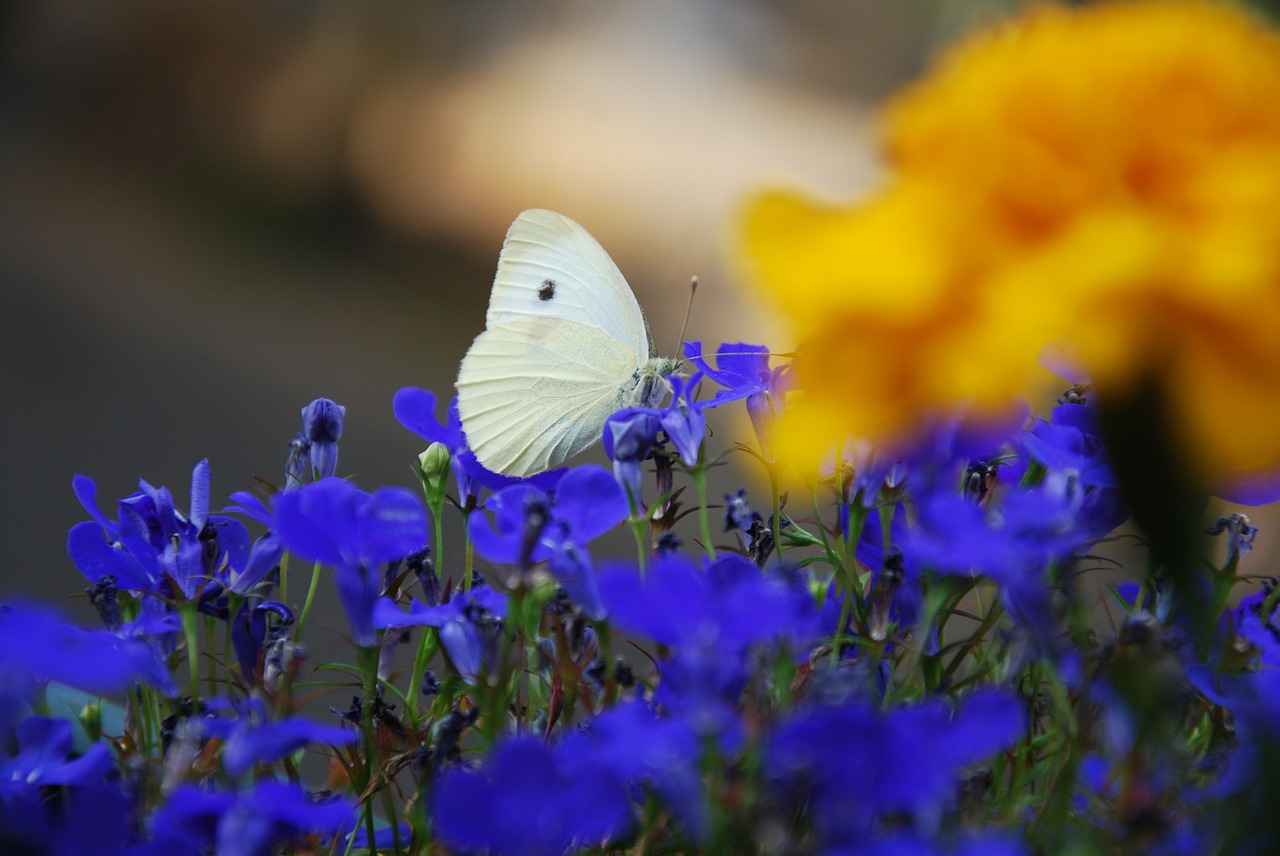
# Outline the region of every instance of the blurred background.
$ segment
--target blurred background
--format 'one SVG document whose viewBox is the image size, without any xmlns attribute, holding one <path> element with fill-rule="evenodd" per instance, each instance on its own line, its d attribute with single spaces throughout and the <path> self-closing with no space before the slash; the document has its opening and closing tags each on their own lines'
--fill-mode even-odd
<svg viewBox="0 0 1280 856">
<path fill-rule="evenodd" d="M 874 108 L 959 32 L 1012 11 L 1014 0 L 650 0 L 644 3 L 509 0 L 200 2 L 161 0 L 11 0 L 0 7 L 0 450 L 2 457 L 0 589 L 65 597 L 84 585 L 64 554 L 65 531 L 85 517 L 69 488 L 74 472 L 94 477 L 105 509 L 136 488 L 138 477 L 170 487 L 184 510 L 194 463 L 210 458 L 215 508 L 257 474 L 277 483 L 303 405 L 322 394 L 348 407 L 339 470 L 367 489 L 386 484 L 414 485 L 409 468 L 423 444 L 395 422 L 390 400 L 401 385 L 424 386 L 449 399 L 458 361 L 480 329 L 502 237 L 513 216 L 528 206 L 556 208 L 584 224 L 615 258 L 645 307 L 661 352 L 674 352 L 692 274 L 702 281 L 687 337 L 708 342 L 747 340 L 787 349 L 735 278 L 728 229 L 743 194 L 775 182 L 847 198 L 877 181 Z M 74 611 L 93 614 L 81 597 Z"/>
</svg>

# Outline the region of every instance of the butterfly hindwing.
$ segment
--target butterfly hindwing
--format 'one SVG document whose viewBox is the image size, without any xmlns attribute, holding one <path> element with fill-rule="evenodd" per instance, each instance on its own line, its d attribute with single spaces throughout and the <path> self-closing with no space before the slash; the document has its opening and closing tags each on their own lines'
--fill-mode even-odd
<svg viewBox="0 0 1280 856">
<path fill-rule="evenodd" d="M 636 354 L 611 334 L 594 326 L 561 317 L 522 317 L 488 328 L 477 338 L 463 360 L 458 377 L 459 413 L 469 445 L 483 464 L 494 471 L 523 477 L 555 466 L 597 442 L 604 422 L 630 392 L 639 365 Z"/>
<path fill-rule="evenodd" d="M 558 318 L 596 328 L 617 341 L 642 363 L 651 356 L 646 321 L 628 283 L 607 253 L 587 231 L 565 215 L 542 209 L 530 209 L 520 214 L 509 229 L 501 252 L 485 324 L 490 329 L 523 318 Z"/>
</svg>

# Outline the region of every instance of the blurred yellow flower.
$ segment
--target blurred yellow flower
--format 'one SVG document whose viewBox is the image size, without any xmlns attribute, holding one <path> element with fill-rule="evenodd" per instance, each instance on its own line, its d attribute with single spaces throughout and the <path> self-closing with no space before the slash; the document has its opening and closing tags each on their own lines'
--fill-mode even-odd
<svg viewBox="0 0 1280 856">
<path fill-rule="evenodd" d="M 1186 0 L 1153 0 L 1072 9 L 1047 6 L 959 45 L 931 74 L 896 98 L 886 110 L 886 151 L 895 175 L 879 194 L 851 206 L 826 205 L 785 193 L 763 194 L 750 203 L 743 222 L 749 272 L 783 311 L 802 347 L 795 370 L 805 400 L 782 431 L 794 451 L 831 447 L 850 434 L 879 440 L 899 434 L 930 413 L 964 403 L 993 408 L 1041 391 L 1054 380 L 1036 361 L 1049 343 L 1067 344 L 1104 397 L 1124 396 L 1136 381 L 1159 379 L 1169 399 L 1180 436 L 1207 474 L 1219 476 L 1280 466 L 1280 39 L 1233 6 Z"/>
</svg>

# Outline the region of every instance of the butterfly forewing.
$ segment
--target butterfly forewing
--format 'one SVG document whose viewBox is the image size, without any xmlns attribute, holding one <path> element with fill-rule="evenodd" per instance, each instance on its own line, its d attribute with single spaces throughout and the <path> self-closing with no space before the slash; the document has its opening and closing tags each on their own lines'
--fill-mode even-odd
<svg viewBox="0 0 1280 856">
<path fill-rule="evenodd" d="M 638 366 L 636 355 L 611 334 L 592 325 L 562 318 L 524 317 L 488 328 L 476 339 L 463 361 L 458 376 L 459 413 L 469 445 L 483 464 L 491 470 L 523 477 L 554 467 L 598 441 L 605 420 L 631 392 Z"/>
<path fill-rule="evenodd" d="M 641 363 L 650 357 L 649 339 L 643 314 L 627 282 L 608 254 L 586 230 L 565 215 L 543 209 L 529 209 L 518 216 L 509 230 L 501 252 L 485 324 L 490 329 L 524 318 L 553 318 L 571 321 L 598 329 L 619 342 Z"/>
</svg>

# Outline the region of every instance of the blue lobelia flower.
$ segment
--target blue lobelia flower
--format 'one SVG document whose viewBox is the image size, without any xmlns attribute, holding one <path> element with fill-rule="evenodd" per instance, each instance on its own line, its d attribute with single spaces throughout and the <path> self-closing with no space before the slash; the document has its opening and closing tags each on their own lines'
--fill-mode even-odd
<svg viewBox="0 0 1280 856">
<path fill-rule="evenodd" d="M 737 724 L 737 701 L 748 677 L 745 654 L 751 646 L 782 643 L 794 651 L 805 650 L 818 634 L 821 624 L 805 585 L 781 571 L 764 573 L 746 558 L 731 554 L 702 569 L 689 558 L 672 554 L 658 557 L 644 579 L 631 566 L 617 565 L 602 570 L 599 582 L 602 600 L 616 626 L 673 648 L 672 656 L 660 665 L 662 677 L 656 699 L 701 734 L 733 737 Z"/>
<path fill-rule="evenodd" d="M 61 614 L 46 606 L 16 603 L 0 607 L 0 727 L 7 725 L 23 700 L 41 684 L 52 680 L 98 696 L 129 691 L 138 682 L 145 683 L 168 695 L 176 695 L 178 691 L 157 652 L 146 640 L 130 636 L 130 625 L 125 625 L 122 636 L 106 631 L 88 631 L 65 622 Z"/>
<path fill-rule="evenodd" d="M 190 509 L 186 516 L 176 510 L 170 491 L 140 481 L 140 490 L 118 502 L 118 520 L 109 520 L 96 505 L 96 486 L 90 478 L 77 475 L 73 480 L 73 490 L 93 520 L 71 527 L 66 547 L 73 562 L 86 578 L 95 583 L 106 575 L 114 576 L 119 588 L 186 600 L 206 599 L 220 592 L 231 568 L 245 569 L 250 555 L 250 538 L 243 524 L 233 518 L 209 514 L 209 465 L 202 459 L 193 470 Z"/>
<path fill-rule="evenodd" d="M 262 601 L 254 604 L 244 603 L 231 620 L 232 644 L 245 682 L 251 686 L 256 685 L 260 677 L 259 666 L 263 653 L 264 643 L 268 643 L 268 631 L 270 636 L 269 647 L 278 643 L 288 636 L 294 621 L 293 611 L 285 604 L 275 601 Z M 270 632 L 268 626 L 268 618 L 274 618 L 270 625 Z"/>
<path fill-rule="evenodd" d="M 582 727 L 567 737 L 556 752 L 573 776 L 576 769 L 603 767 L 627 785 L 639 784 L 657 794 L 696 841 L 705 842 L 711 830 L 710 807 L 698 764 L 701 753 L 701 741 L 696 733 L 675 717 L 660 717 L 641 700 L 616 705 L 584 723 Z"/>
<path fill-rule="evenodd" d="M 660 411 L 644 408 L 626 408 L 613 413 L 606 422 L 603 431 L 603 444 L 605 453 L 613 463 L 615 479 L 628 490 L 632 500 L 638 501 L 641 494 L 643 479 L 643 465 L 661 444 L 659 433 L 662 429 Z"/>
<path fill-rule="evenodd" d="M 600 591 L 612 619 L 620 627 L 674 648 L 710 636 L 725 654 L 740 652 L 753 644 L 778 641 L 788 642 L 799 651 L 814 639 L 819 627 L 811 596 L 803 585 L 781 573 L 766 573 L 741 556 L 730 554 L 702 569 L 690 558 L 677 554 L 658 558 L 644 579 L 630 565 L 614 565 L 601 570 Z"/>
<path fill-rule="evenodd" d="M 388 597 L 379 598 L 374 607 L 373 622 L 376 628 L 386 629 L 414 626 L 428 626 L 437 628 L 440 642 L 455 669 L 467 684 L 474 685 L 496 663 L 498 638 L 506 613 L 507 597 L 485 585 L 476 585 L 469 592 L 459 593 L 446 603 L 435 606 L 426 606 L 416 601 L 411 602 L 408 612 L 403 611 Z"/>
<path fill-rule="evenodd" d="M 844 853 L 836 848 L 865 846 L 881 818 L 909 818 L 917 834 L 932 838 L 947 809 L 952 805 L 963 768 L 984 760 L 1018 740 L 1024 734 L 1026 718 L 1023 702 L 1002 690 L 983 689 L 973 693 L 957 708 L 938 700 L 882 712 L 861 701 L 834 705 L 816 705 L 800 710 L 778 728 L 766 751 L 766 771 L 771 788 L 785 800 L 809 804 L 825 850 Z"/>
<path fill-rule="evenodd" d="M 471 517 L 470 536 L 478 554 L 493 562 L 526 568 L 544 560 L 569 595 L 593 618 L 603 617 L 594 574 L 586 548 L 588 543 L 616 526 L 626 518 L 629 508 L 623 489 L 608 471 L 592 464 L 570 469 L 559 481 L 553 494 L 549 495 L 528 482 L 510 486 L 495 493 L 486 503 L 486 515 Z"/>
<path fill-rule="evenodd" d="M 435 414 L 436 400 L 433 393 L 420 388 L 404 387 L 396 393 L 393 403 L 394 414 L 403 426 L 429 443 L 440 443 L 449 450 L 451 466 L 459 494 L 459 503 L 466 508 L 469 500 L 478 500 L 481 488 L 498 490 L 523 481 L 518 478 L 492 472 L 483 466 L 468 447 L 458 412 L 456 395 L 449 405 L 446 422 L 440 423 Z M 544 490 L 551 490 L 566 470 L 560 468 L 535 475 L 528 480 Z"/>
<path fill-rule="evenodd" d="M 255 764 L 271 764 L 312 743 L 345 745 L 356 741 L 357 735 L 352 729 L 323 725 L 298 717 L 288 717 L 272 722 L 264 702 L 252 698 L 239 702 L 216 700 L 210 702 L 210 710 L 233 713 L 233 718 L 208 717 L 200 719 L 200 726 L 208 736 L 221 738 L 224 742 L 222 761 L 225 770 L 233 779 L 252 769 Z"/>
<path fill-rule="evenodd" d="M 265 780 L 249 790 L 237 792 L 203 790 L 189 785 L 175 789 L 153 817 L 153 839 L 137 851 L 137 856 L 215 852 L 221 856 L 268 856 L 281 846 L 298 841 L 311 834 L 330 836 L 338 832 L 351 815 L 355 807 L 344 798 L 317 800 L 296 784 Z"/>
<path fill-rule="evenodd" d="M 567 850 L 603 845 L 628 829 L 632 822 L 631 806 L 621 782 L 602 764 L 566 764 L 559 754 L 534 738 L 516 737 L 499 744 L 481 772 L 455 770 L 445 774 L 434 791 L 432 810 L 435 832 L 452 848 L 465 852 L 484 850 L 504 856 L 560 856 Z"/>
<path fill-rule="evenodd" d="M 421 550 L 427 544 L 427 522 L 424 510 L 414 493 L 401 488 L 385 487 L 368 494 L 343 479 L 328 478 L 276 496 L 272 529 L 289 551 L 303 558 L 333 567 L 335 584 L 352 630 L 353 639 L 359 647 L 376 647 L 377 637 L 372 621 L 373 606 L 381 592 L 383 580 L 378 566 Z"/>
<path fill-rule="evenodd" d="M 698 372 L 687 378 L 672 374 L 668 379 L 672 387 L 671 401 L 667 408 L 660 411 L 659 419 L 663 429 L 677 451 L 682 462 L 687 466 L 696 466 L 699 462 L 701 447 L 706 431 L 706 421 L 704 411 L 708 405 L 694 400 L 693 396 L 696 387 L 703 375 Z"/>
<path fill-rule="evenodd" d="M 316 479 L 331 477 L 336 473 L 338 457 L 338 441 L 343 433 L 345 408 L 326 398 L 317 398 L 301 409 L 302 435 L 308 443 L 309 467 Z"/>
<path fill-rule="evenodd" d="M 767 347 L 739 342 L 721 344 L 716 351 L 716 366 L 712 367 L 705 359 L 701 341 L 684 342 L 684 356 L 705 375 L 724 388 L 711 399 L 706 406 L 713 407 L 745 398 L 747 410 L 762 450 L 768 460 L 773 460 L 772 425 L 782 409 L 790 378 L 789 366 L 770 368 L 770 352 Z"/>
<path fill-rule="evenodd" d="M 73 725 L 67 720 L 32 716 L 20 723 L 14 731 L 15 754 L 0 758 L 0 853 L 78 854 L 87 852 L 112 854 L 121 852 L 125 845 L 130 804 L 115 775 L 111 751 L 105 743 L 93 743 L 81 757 L 73 757 Z"/>
</svg>

